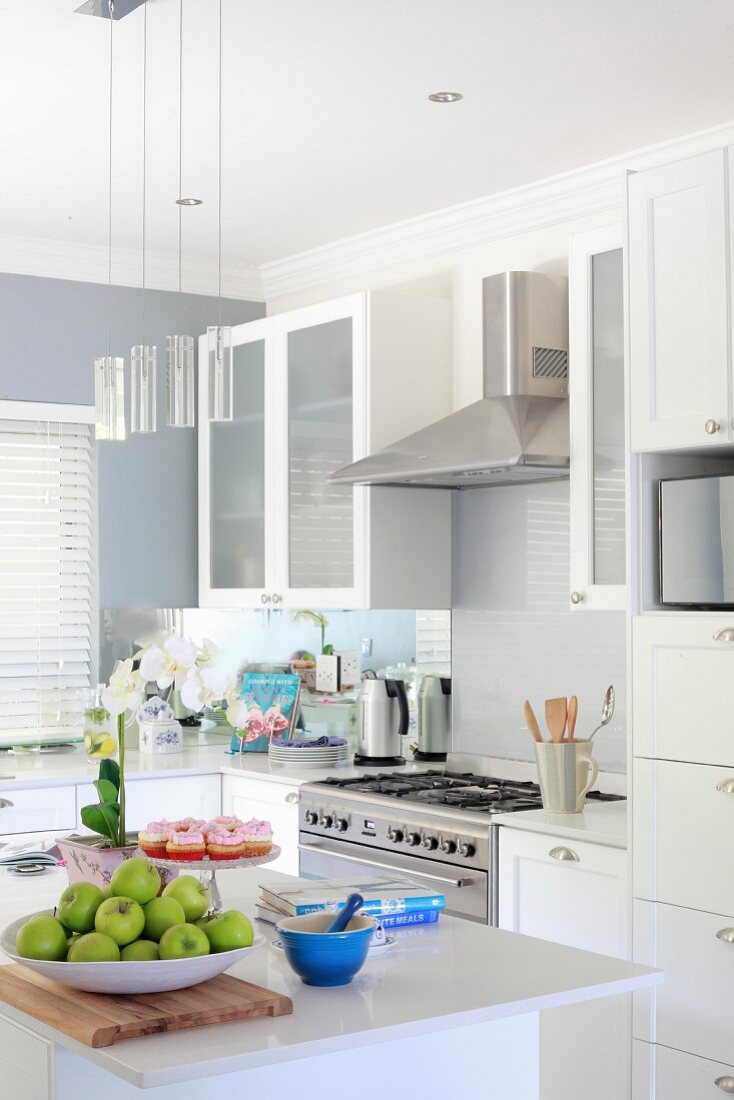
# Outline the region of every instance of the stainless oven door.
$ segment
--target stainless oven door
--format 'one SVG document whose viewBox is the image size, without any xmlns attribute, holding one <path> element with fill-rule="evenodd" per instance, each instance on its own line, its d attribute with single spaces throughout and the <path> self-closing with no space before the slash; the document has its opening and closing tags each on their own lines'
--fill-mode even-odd
<svg viewBox="0 0 734 1100">
<path fill-rule="evenodd" d="M 421 858 L 312 834 L 301 830 L 299 834 L 299 872 L 302 877 L 323 878 L 344 878 L 371 872 L 399 872 L 443 894 L 446 899 L 446 911 L 454 915 L 470 918 L 486 924 L 489 920 L 489 889 L 487 872 L 471 868 L 462 869 L 436 860 Z"/>
</svg>

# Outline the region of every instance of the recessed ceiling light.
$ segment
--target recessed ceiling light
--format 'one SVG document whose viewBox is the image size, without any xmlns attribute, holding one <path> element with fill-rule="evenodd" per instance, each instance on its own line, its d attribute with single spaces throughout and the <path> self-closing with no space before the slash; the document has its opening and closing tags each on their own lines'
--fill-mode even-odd
<svg viewBox="0 0 734 1100">
<path fill-rule="evenodd" d="M 438 103 L 452 103 L 463 99 L 463 94 L 456 92 L 447 92 L 439 92 L 431 94 L 427 97 L 430 101 Z"/>
<path fill-rule="evenodd" d="M 200 198 L 189 197 L 187 198 L 182 198 L 175 200 L 176 204 L 182 206 L 197 206 L 202 204 L 204 202 Z"/>
</svg>

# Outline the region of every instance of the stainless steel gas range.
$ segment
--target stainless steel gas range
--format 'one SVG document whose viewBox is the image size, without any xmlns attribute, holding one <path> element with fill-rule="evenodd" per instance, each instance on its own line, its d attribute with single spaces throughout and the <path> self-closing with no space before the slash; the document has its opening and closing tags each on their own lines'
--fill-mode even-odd
<svg viewBox="0 0 734 1100">
<path fill-rule="evenodd" d="M 472 772 L 453 772 L 450 757 L 445 770 L 383 772 L 345 779 L 334 778 L 302 785 L 299 800 L 299 847 L 301 876 L 328 878 L 378 871 L 400 872 L 440 890 L 446 897 L 447 911 L 490 924 L 497 924 L 498 830 L 493 827 L 504 813 L 541 808 L 540 791 L 536 783 L 505 780 Z M 614 800 L 620 797 L 593 792 L 587 796 L 592 800 Z"/>
</svg>

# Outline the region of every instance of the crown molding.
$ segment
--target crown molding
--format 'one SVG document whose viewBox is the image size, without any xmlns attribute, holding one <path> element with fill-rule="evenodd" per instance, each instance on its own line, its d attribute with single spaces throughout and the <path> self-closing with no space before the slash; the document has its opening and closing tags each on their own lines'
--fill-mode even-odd
<svg viewBox="0 0 734 1100">
<path fill-rule="evenodd" d="M 109 277 L 109 258 L 107 247 L 50 239 L 0 234 L 0 272 L 106 284 Z M 224 297 L 263 302 L 262 282 L 256 265 L 238 264 L 228 266 L 222 270 L 222 293 Z M 218 296 L 218 266 L 215 258 L 184 257 L 181 288 L 187 293 Z M 177 254 L 146 252 L 145 289 L 178 291 L 178 258 Z M 137 287 L 142 285 L 142 253 L 133 249 L 113 249 L 111 275 L 113 285 Z"/>
<path fill-rule="evenodd" d="M 454 206 L 337 241 L 321 247 L 263 264 L 260 271 L 266 301 L 310 291 L 344 279 L 365 278 L 401 265 L 467 249 L 576 218 L 614 210 L 622 214 L 626 174 L 734 143 L 734 122 L 729 121 L 718 126 L 621 155 L 527 185 Z"/>
</svg>

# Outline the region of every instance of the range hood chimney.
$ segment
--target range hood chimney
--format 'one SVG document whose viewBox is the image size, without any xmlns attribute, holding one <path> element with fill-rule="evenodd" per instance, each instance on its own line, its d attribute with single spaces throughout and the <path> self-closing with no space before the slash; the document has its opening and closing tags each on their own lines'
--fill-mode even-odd
<svg viewBox="0 0 734 1100">
<path fill-rule="evenodd" d="M 483 280 L 484 336 L 483 340 L 484 398 L 387 447 L 332 474 L 330 480 L 338 483 L 463 489 L 568 478 L 569 472 L 568 362 L 568 304 L 567 281 L 535 272 L 515 271 L 492 275 Z"/>
</svg>

